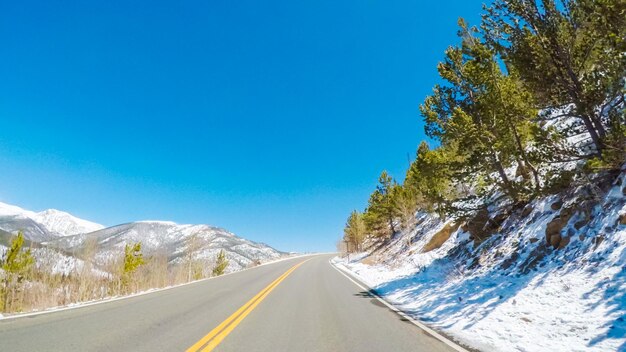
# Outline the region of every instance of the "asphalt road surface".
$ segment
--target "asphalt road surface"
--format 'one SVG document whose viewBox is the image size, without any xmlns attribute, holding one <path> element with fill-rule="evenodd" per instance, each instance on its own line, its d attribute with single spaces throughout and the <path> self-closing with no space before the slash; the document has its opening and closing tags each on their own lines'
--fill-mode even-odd
<svg viewBox="0 0 626 352">
<path fill-rule="evenodd" d="M 416 351 L 433 352 L 454 350 L 390 309 L 335 269 L 328 261 L 334 255 L 318 255 L 290 259 L 225 276 L 135 297 L 73 309 L 0 321 L 0 351 L 191 351 L 363 351 Z"/>
</svg>

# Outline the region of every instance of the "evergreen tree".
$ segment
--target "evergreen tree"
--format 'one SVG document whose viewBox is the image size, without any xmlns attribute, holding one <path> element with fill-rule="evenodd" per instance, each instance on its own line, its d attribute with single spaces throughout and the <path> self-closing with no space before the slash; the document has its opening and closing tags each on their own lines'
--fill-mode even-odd
<svg viewBox="0 0 626 352">
<path fill-rule="evenodd" d="M 347 252 L 361 251 L 362 249 L 363 242 L 366 237 L 366 228 L 363 216 L 359 211 L 354 210 L 350 215 L 347 221 L 344 231 L 344 240 L 348 245 Z"/>
<path fill-rule="evenodd" d="M 141 243 L 139 242 L 132 245 L 126 244 L 125 246 L 124 261 L 122 274 L 121 281 L 122 288 L 126 291 L 128 291 L 133 280 L 133 275 L 139 267 L 145 263 L 141 249 Z"/>
<path fill-rule="evenodd" d="M 422 141 L 417 151 L 417 155 L 407 172 L 404 187 L 412 190 L 416 193 L 422 209 L 429 211 L 437 211 L 444 214 L 450 207 L 452 202 L 457 196 L 454 189 L 452 179 L 453 169 L 456 165 L 455 154 L 453 150 L 449 147 L 440 147 L 432 151 L 426 142 Z"/>
<path fill-rule="evenodd" d="M 213 276 L 219 276 L 223 274 L 224 274 L 225 270 L 228 266 L 230 262 L 226 259 L 226 255 L 224 250 L 220 250 L 220 251 L 217 256 L 215 265 L 213 268 L 212 272 Z"/>
<path fill-rule="evenodd" d="M 612 140 L 607 139 L 607 126 L 622 126 L 626 123 L 624 115 L 624 92 L 626 65 L 626 3 L 622 0 L 583 0 L 558 2 L 554 0 L 496 0 L 483 17 L 483 25 L 487 37 L 504 56 L 508 64 L 516 69 L 546 112 L 559 111 L 559 115 L 576 118 L 584 124 L 600 156 L 609 143 L 619 146 L 623 141 L 623 135 L 614 135 Z"/>
<path fill-rule="evenodd" d="M 0 302 L 1 311 L 6 311 L 11 308 L 12 304 L 11 294 L 20 289 L 20 286 L 26 277 L 34 263 L 34 258 L 30 249 L 23 250 L 24 240 L 23 232 L 19 231 L 16 237 L 12 239 L 10 246 L 3 255 L 0 261 L 0 267 L 3 273 Z"/>
<path fill-rule="evenodd" d="M 426 124 L 426 131 L 428 135 L 441 141 L 443 147 L 456 152 L 454 170 L 458 182 L 469 183 L 476 180 L 477 176 L 484 178 L 486 185 L 495 184 L 514 201 L 520 200 L 529 190 L 509 176 L 505 170 L 514 164 L 518 165 L 526 184 L 533 183 L 537 189 L 540 184 L 538 174 L 533 162 L 526 152 L 526 148 L 532 136 L 532 120 L 538 112 L 532 107 L 532 98 L 514 74 L 507 75 L 502 71 L 494 51 L 476 37 L 477 29 L 469 27 L 460 19 L 461 29 L 459 33 L 462 39 L 461 46 L 448 48 L 445 60 L 437 67 L 441 76 L 447 84 L 435 86 L 433 95 L 427 98 L 421 108 Z M 487 186 L 483 191 L 487 194 L 493 191 Z"/>
<path fill-rule="evenodd" d="M 396 232 L 394 222 L 395 212 L 392 192 L 397 183 L 384 170 L 379 177 L 379 183 L 375 191 L 371 194 L 368 205 L 364 215 L 364 221 L 369 233 L 377 237 L 389 237 Z"/>
</svg>

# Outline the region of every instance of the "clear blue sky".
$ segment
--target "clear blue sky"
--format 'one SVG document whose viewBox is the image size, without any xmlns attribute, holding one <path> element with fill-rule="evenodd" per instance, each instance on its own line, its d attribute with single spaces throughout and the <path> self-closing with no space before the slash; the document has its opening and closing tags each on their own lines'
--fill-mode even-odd
<svg viewBox="0 0 626 352">
<path fill-rule="evenodd" d="M 424 135 L 418 106 L 437 81 L 436 66 L 447 46 L 456 43 L 456 22 L 459 15 L 476 24 L 481 10 L 481 1 L 370 1 L 271 1 L 32 1 L 23 0 L 0 2 L 0 200 L 34 210 L 57 208 L 105 225 L 148 219 L 170 220 L 182 223 L 206 223 L 224 227 L 240 235 L 288 251 L 332 251 L 351 209 L 362 209 L 383 168 L 400 180 Z"/>
</svg>

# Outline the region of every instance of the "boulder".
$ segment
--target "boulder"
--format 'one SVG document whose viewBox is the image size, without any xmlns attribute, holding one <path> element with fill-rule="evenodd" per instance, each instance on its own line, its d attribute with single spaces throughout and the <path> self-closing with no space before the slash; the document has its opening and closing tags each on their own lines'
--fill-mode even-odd
<svg viewBox="0 0 626 352">
<path fill-rule="evenodd" d="M 594 245 L 594 250 L 598 248 L 598 246 L 604 241 L 604 237 L 603 235 L 599 235 L 594 237 L 592 242 Z"/>
<path fill-rule="evenodd" d="M 529 204 L 525 206 L 520 215 L 522 217 L 520 218 L 525 218 L 529 216 L 532 212 L 534 208 L 533 208 L 532 204 Z"/>
<path fill-rule="evenodd" d="M 578 221 L 574 224 L 574 228 L 577 230 L 579 230 L 583 227 L 588 224 L 589 220 L 589 218 L 585 218 Z"/>
<path fill-rule="evenodd" d="M 458 228 L 460 224 L 447 223 L 442 229 L 435 234 L 431 238 L 427 244 L 423 247 L 422 252 L 424 253 L 440 248 Z"/>
<path fill-rule="evenodd" d="M 567 236 L 569 237 L 564 237 L 560 239 L 560 241 L 558 245 L 558 249 L 562 249 L 566 247 L 569 244 L 570 240 L 571 237 Z"/>
<path fill-rule="evenodd" d="M 560 199 L 558 199 L 558 200 L 551 204 L 551 209 L 557 211 L 555 210 L 559 210 L 562 207 L 563 203 L 564 202 Z"/>
<path fill-rule="evenodd" d="M 555 217 L 547 224 L 545 233 L 546 237 L 546 244 L 551 245 L 554 249 L 558 249 L 562 238 L 561 232 L 566 225 L 569 221 L 572 215 L 572 211 L 569 207 L 561 211 L 560 214 Z"/>
</svg>

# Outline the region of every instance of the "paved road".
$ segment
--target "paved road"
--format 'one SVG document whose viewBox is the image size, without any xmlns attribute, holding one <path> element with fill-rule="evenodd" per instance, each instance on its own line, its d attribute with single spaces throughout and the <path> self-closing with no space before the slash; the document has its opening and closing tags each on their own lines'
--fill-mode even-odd
<svg viewBox="0 0 626 352">
<path fill-rule="evenodd" d="M 390 310 L 341 274 L 329 264 L 330 255 L 320 255 L 309 258 L 295 258 L 225 276 L 151 294 L 70 310 L 9 320 L 0 320 L 0 351 L 185 351 L 211 332 L 221 338 L 214 351 L 425 351 L 432 352 L 453 350 Z M 205 343 L 192 350 L 207 348 Z M 214 336 L 208 343 L 217 343 Z M 299 262 L 304 263 L 290 271 Z"/>
</svg>

